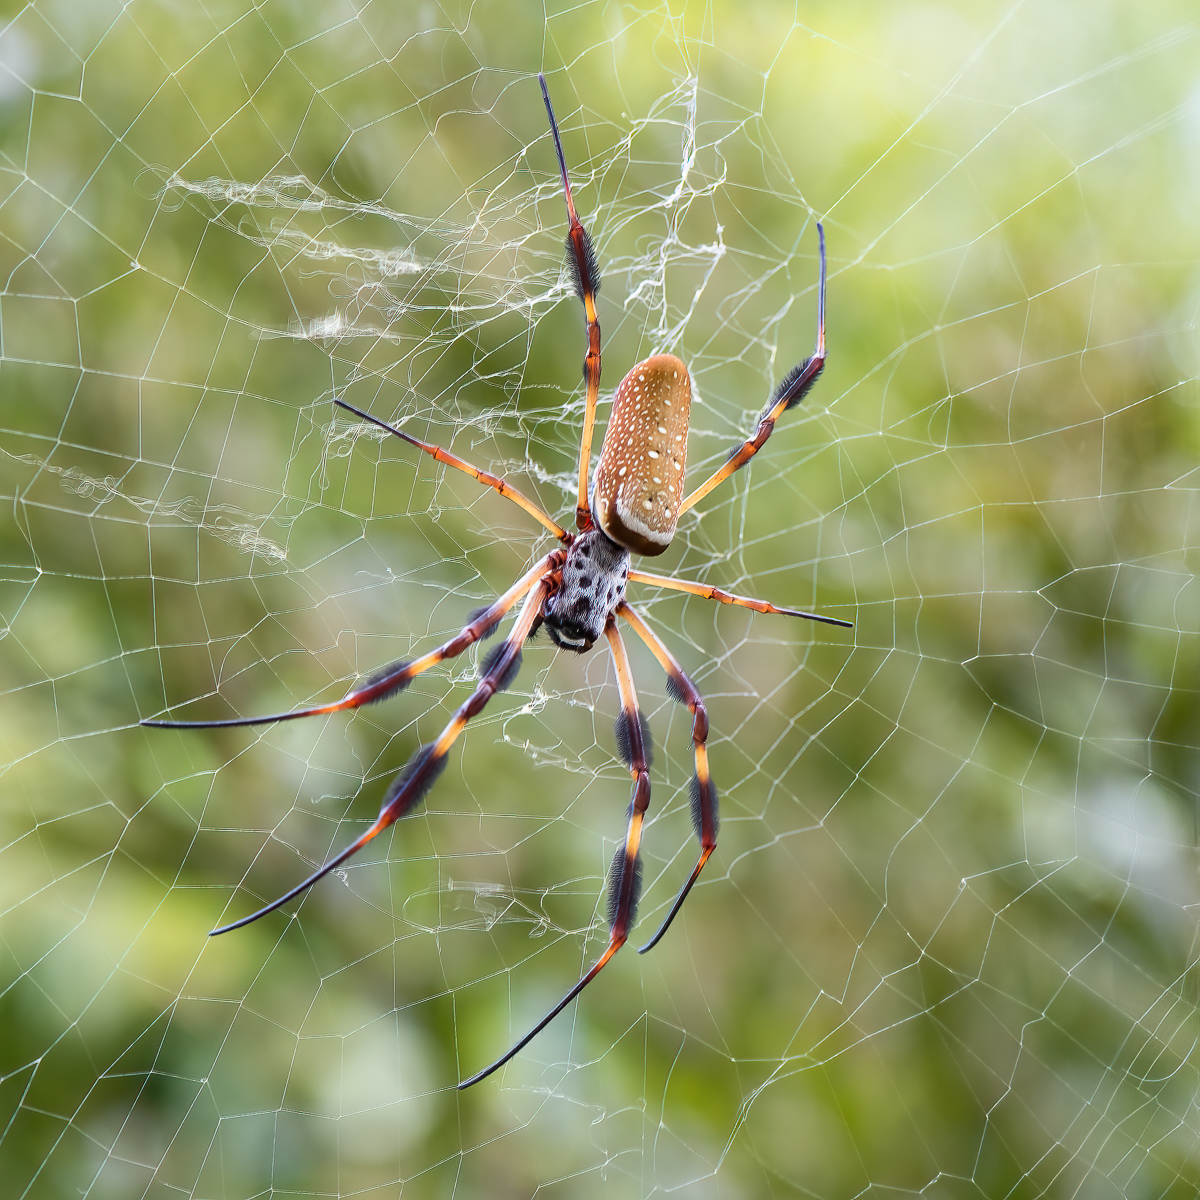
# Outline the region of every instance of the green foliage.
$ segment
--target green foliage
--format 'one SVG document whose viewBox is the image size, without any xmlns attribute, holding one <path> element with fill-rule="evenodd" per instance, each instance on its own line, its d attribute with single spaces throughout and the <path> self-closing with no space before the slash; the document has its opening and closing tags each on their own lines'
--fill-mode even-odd
<svg viewBox="0 0 1200 1200">
<path fill-rule="evenodd" d="M 1193 1196 L 1199 1184 L 1194 937 L 1200 598 L 1197 594 L 1196 117 L 1193 11 L 1171 0 L 1144 3 L 625 6 L 161 4 L 32 3 L 0 33 L 0 425 L 2 673 L 0 1193 L 17 1197 L 554 1196 Z M 452 1086 L 499 1054 L 563 993 L 604 944 L 602 888 L 629 785 L 611 744 L 616 694 L 601 650 L 580 661 L 536 644 L 516 685 L 469 727 L 428 804 L 283 913 L 212 941 L 206 931 L 282 893 L 366 826 L 390 777 L 469 694 L 473 656 L 428 672 L 400 697 L 354 715 L 260 730 L 146 731 L 139 718 L 264 713 L 339 694 L 358 674 L 442 642 L 548 544 L 519 509 L 334 413 L 333 395 L 408 426 L 569 514 L 582 399 L 583 320 L 561 274 L 564 207 L 535 74 L 547 70 L 579 208 L 600 253 L 606 393 L 638 357 L 668 349 L 687 359 L 698 384 L 689 479 L 718 463 L 813 337 L 817 215 L 828 231 L 830 366 L 804 409 L 792 413 L 747 473 L 700 504 L 657 569 L 855 620 L 852 634 L 642 590 L 634 597 L 708 698 L 723 819 L 719 851 L 667 939 L 644 959 L 628 950 L 501 1075 L 460 1096 Z M 639 933 L 649 936 L 694 860 L 689 823 L 690 727 L 649 655 L 632 650 L 658 752 Z"/>
</svg>

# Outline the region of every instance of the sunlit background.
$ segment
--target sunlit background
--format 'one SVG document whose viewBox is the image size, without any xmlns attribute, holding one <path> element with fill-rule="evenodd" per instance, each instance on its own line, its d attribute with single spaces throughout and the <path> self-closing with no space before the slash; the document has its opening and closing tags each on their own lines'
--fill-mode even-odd
<svg viewBox="0 0 1200 1200">
<path fill-rule="evenodd" d="M 50 1 L 11 7 L 0 40 L 0 477 L 6 501 L 0 579 L 0 947 L 0 1191 L 6 1197 L 1009 1197 L 1193 1197 L 1200 1186 L 1196 988 L 1200 471 L 1200 29 L 1193 0 L 783 4 L 237 3 Z M 271 728 L 172 732 L 138 727 L 139 718 L 245 716 L 338 698 L 363 672 L 442 643 L 552 543 L 520 509 L 332 407 L 337 395 L 497 472 L 567 519 L 582 410 L 583 315 L 562 267 L 566 212 L 536 75 L 546 71 L 580 208 L 601 258 L 602 411 L 628 365 L 657 350 L 683 356 L 697 380 L 689 479 L 713 470 L 816 335 L 817 218 L 829 248 L 829 368 L 751 466 L 691 511 L 657 569 L 855 621 L 848 632 L 639 587 L 630 594 L 707 696 L 723 821 L 719 849 L 670 933 L 651 955 L 622 951 L 586 993 L 503 1071 L 463 1094 L 454 1085 L 498 1056 L 565 992 L 606 944 L 604 875 L 623 828 L 630 778 L 614 754 L 615 681 L 603 647 L 582 658 L 531 644 L 520 679 L 460 739 L 428 804 L 284 911 L 216 940 L 206 933 L 280 895 L 368 826 L 390 778 L 471 692 L 476 654 L 440 666 L 383 706 Z M 641 645 L 633 666 L 657 747 L 638 943 L 660 922 L 693 861 L 690 721 Z"/>
</svg>

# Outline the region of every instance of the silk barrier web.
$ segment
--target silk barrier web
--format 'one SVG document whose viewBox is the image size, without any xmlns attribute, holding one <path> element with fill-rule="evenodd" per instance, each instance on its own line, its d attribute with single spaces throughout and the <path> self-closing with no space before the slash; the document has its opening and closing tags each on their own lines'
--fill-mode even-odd
<svg viewBox="0 0 1200 1200">
<path fill-rule="evenodd" d="M 119 4 L 50 0 L 11 9 L 0 37 L 2 611 L 0 1191 L 11 1197 L 768 1197 L 1193 1197 L 1200 1186 L 1196 959 L 1199 601 L 1197 582 L 1200 32 L 1191 3 L 694 4 Z M 751 465 L 685 515 L 669 553 L 642 566 L 854 621 L 845 631 L 631 585 L 631 597 L 708 699 L 722 822 L 718 850 L 663 943 L 638 957 L 692 865 L 690 721 L 635 638 L 632 668 L 657 749 L 635 940 L 557 1020 L 495 1077 L 461 1094 L 454 1085 L 499 1056 L 564 993 L 607 943 L 605 882 L 630 792 L 612 737 L 618 702 L 610 659 L 530 644 L 520 677 L 460 737 L 429 800 L 305 896 L 251 926 L 211 940 L 206 933 L 280 895 L 368 827 L 390 778 L 471 693 L 477 651 L 422 674 L 405 694 L 359 712 L 248 730 L 162 731 L 138 720 L 246 716 L 332 700 L 377 666 L 435 648 L 553 544 L 518 507 L 332 406 L 339 397 L 504 477 L 568 523 L 583 406 L 584 319 L 563 264 L 564 200 L 536 76 L 546 71 L 579 208 L 600 256 L 604 370 L 599 424 L 628 365 L 657 351 L 679 354 L 696 379 L 688 481 L 714 470 L 815 336 L 818 217 L 829 248 L 828 370 Z"/>
</svg>

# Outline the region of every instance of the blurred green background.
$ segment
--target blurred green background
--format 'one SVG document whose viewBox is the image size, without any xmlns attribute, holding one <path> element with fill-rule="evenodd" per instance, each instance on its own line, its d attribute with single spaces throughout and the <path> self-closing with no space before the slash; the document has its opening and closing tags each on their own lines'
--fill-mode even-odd
<svg viewBox="0 0 1200 1200">
<path fill-rule="evenodd" d="M 644 5 L 114 3 L 53 0 L 9 8 L 0 41 L 2 620 L 0 1191 L 9 1197 L 883 1196 L 1192 1197 L 1200 1184 L 1195 964 L 1198 632 L 1200 25 L 1184 0 Z M 608 659 L 530 647 L 521 679 L 462 738 L 428 804 L 283 913 L 211 942 L 206 931 L 282 893 L 367 825 L 390 776 L 470 692 L 474 655 L 425 674 L 406 695 L 357 714 L 250 731 L 141 730 L 142 716 L 223 717 L 338 697 L 357 674 L 442 641 L 549 545 L 520 510 L 334 413 L 334 394 L 409 426 L 569 513 L 581 404 L 582 315 L 562 273 L 563 202 L 535 73 L 546 70 L 581 211 L 600 253 L 606 394 L 636 358 L 667 349 L 689 361 L 698 386 L 689 478 L 716 464 L 814 337 L 817 216 L 828 230 L 830 366 L 750 469 L 689 513 L 658 568 L 855 620 L 850 632 L 762 617 L 642 588 L 633 596 L 709 698 L 723 818 L 720 848 L 676 925 L 651 956 L 627 951 L 503 1073 L 461 1095 L 453 1085 L 497 1056 L 562 994 L 605 944 L 603 884 L 629 793 L 611 738 L 617 702 Z M 689 725 L 648 653 L 630 648 L 658 750 L 639 943 L 691 868 Z"/>
</svg>

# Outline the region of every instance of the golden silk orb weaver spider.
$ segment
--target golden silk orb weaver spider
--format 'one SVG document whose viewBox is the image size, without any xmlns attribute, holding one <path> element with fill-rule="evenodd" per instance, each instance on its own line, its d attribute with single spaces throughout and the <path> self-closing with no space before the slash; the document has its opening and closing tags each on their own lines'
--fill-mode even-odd
<svg viewBox="0 0 1200 1200">
<path fill-rule="evenodd" d="M 614 857 L 608 879 L 609 944 L 592 967 L 538 1023 L 497 1061 L 458 1085 L 461 1090 L 480 1081 L 508 1062 L 582 992 L 627 940 L 635 919 L 641 883 L 640 840 L 650 797 L 651 737 L 639 708 L 631 668 L 617 621 L 620 617 L 646 645 L 666 673 L 668 694 L 691 713 L 695 771 L 691 785 L 691 811 L 700 854 L 658 930 L 639 951 L 652 949 L 668 929 L 717 844 L 717 794 L 707 759 L 708 716 L 703 698 L 662 641 L 625 599 L 628 582 L 672 589 L 763 613 L 793 616 L 849 628 L 853 623 L 731 594 L 711 586 L 630 569 L 631 555 L 656 556 L 669 548 L 679 517 L 760 451 L 783 413 L 804 399 L 824 368 L 826 265 L 823 227 L 818 222 L 819 260 L 816 351 L 786 374 L 760 415 L 754 434 L 733 448 L 725 464 L 687 495 L 683 487 L 692 385 L 686 365 L 672 354 L 657 354 L 632 367 L 616 391 L 594 481 L 589 489 L 590 454 L 601 376 L 601 335 L 596 303 L 600 283 L 596 253 L 574 205 L 560 137 L 544 76 L 539 77 L 564 189 L 568 221 L 567 262 L 586 315 L 585 401 L 575 518 L 578 534 L 570 532 L 507 482 L 338 399 L 334 403 L 498 492 L 538 520 L 560 543 L 493 603 L 476 611 L 454 639 L 416 659 L 395 662 L 366 677 L 337 702 L 265 716 L 204 721 L 144 720 L 142 725 L 178 729 L 252 726 L 351 710 L 395 696 L 418 675 L 495 632 L 503 616 L 521 604 L 509 636 L 481 658 L 479 684 L 435 741 L 420 747 L 386 789 L 378 817 L 364 833 L 282 897 L 251 914 L 211 931 L 216 936 L 252 923 L 301 894 L 419 804 L 444 769 L 451 745 L 494 695 L 510 686 L 520 668 L 523 644 L 543 626 L 557 648 L 585 654 L 603 636 L 612 656 L 622 706 L 615 725 L 616 748 L 634 780 L 625 836 Z"/>
</svg>

